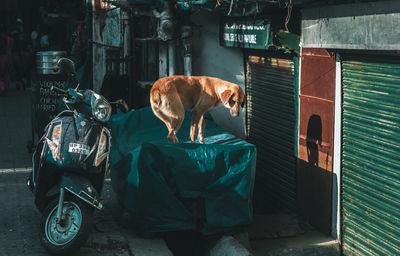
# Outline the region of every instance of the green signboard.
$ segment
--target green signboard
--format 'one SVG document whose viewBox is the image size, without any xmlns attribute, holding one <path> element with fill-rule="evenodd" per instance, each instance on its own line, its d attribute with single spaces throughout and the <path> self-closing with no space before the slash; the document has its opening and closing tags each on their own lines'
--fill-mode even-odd
<svg viewBox="0 0 400 256">
<path fill-rule="evenodd" d="M 220 28 L 220 44 L 224 46 L 231 47 L 247 48 L 258 49 L 266 49 L 272 44 L 272 40 L 269 20 L 261 19 L 263 20 L 248 20 L 222 21 Z"/>
</svg>

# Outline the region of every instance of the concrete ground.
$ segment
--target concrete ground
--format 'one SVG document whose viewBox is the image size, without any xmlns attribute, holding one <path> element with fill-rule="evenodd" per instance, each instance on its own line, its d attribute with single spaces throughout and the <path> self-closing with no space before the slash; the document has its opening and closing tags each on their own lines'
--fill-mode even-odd
<svg viewBox="0 0 400 256">
<path fill-rule="evenodd" d="M 102 196 L 105 208 L 101 211 L 95 211 L 93 231 L 84 247 L 75 256 L 90 256 L 94 255 L 105 256 L 173 256 L 187 255 L 212 256 L 246 256 L 250 255 L 261 256 L 316 256 L 320 255 L 329 256 L 340 255 L 337 241 L 314 230 L 308 226 L 300 225 L 294 216 L 255 216 L 254 224 L 243 232 L 235 236 L 222 236 L 204 237 L 194 232 L 172 232 L 157 236 L 141 237 L 136 234 L 132 219 L 118 204 L 110 184 L 110 180 L 106 180 Z M 33 196 L 26 186 L 26 179 L 31 169 L 31 153 L 28 153 L 27 144 L 31 137 L 30 91 L 21 91 L 12 86 L 7 97 L 0 97 L 0 201 L 2 205 L 0 209 L 0 256 L 7 255 L 48 255 L 39 242 L 39 230 L 40 214 L 33 204 Z"/>
<path fill-rule="evenodd" d="M 340 256 L 340 248 L 337 240 L 327 235 L 321 233 L 294 214 L 282 214 L 278 215 L 255 215 L 253 224 L 247 231 L 249 238 L 250 246 L 254 256 L 336 256 Z"/>
</svg>

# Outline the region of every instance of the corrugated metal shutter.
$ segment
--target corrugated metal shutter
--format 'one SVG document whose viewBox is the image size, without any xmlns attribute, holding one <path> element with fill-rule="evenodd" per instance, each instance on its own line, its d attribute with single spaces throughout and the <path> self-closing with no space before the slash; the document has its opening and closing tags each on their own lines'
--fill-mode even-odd
<svg viewBox="0 0 400 256">
<path fill-rule="evenodd" d="M 343 128 L 342 163 L 342 237 L 343 251 L 345 255 L 386 255 L 400 255 L 400 65 L 396 64 L 361 61 L 343 61 Z"/>
<path fill-rule="evenodd" d="M 295 86 L 294 79 L 294 65 L 293 60 L 273 58 L 268 58 L 253 56 L 249 56 L 247 63 L 247 124 L 248 140 L 257 146 L 257 168 L 255 186 L 255 212 L 293 212 L 296 204 L 296 171 L 295 148 L 295 125 L 296 119 L 294 90 Z"/>
</svg>

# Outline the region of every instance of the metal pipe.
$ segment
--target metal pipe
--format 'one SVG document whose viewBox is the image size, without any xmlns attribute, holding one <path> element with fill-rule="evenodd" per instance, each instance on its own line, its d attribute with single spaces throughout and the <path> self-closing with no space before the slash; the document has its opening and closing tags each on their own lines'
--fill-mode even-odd
<svg viewBox="0 0 400 256">
<path fill-rule="evenodd" d="M 159 78 L 165 77 L 168 76 L 168 69 L 167 60 L 168 50 L 166 45 L 164 42 L 160 41 L 159 44 Z"/>
<path fill-rule="evenodd" d="M 193 75 L 192 74 L 192 56 L 191 54 L 189 55 L 185 55 L 184 58 L 184 75 L 189 76 Z"/>
<path fill-rule="evenodd" d="M 168 75 L 170 76 L 175 75 L 175 42 L 174 40 L 170 40 L 168 43 Z"/>
<path fill-rule="evenodd" d="M 181 27 L 181 36 L 184 48 L 184 75 L 189 76 L 193 75 L 192 74 L 192 30 L 191 26 L 186 25 Z"/>
</svg>

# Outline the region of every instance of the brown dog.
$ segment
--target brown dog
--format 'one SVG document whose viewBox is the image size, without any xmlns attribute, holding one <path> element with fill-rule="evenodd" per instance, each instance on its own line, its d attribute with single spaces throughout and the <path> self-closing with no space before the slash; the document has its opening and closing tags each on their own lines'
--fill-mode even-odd
<svg viewBox="0 0 400 256">
<path fill-rule="evenodd" d="M 194 144 L 196 141 L 196 134 L 200 143 L 204 143 L 204 136 L 205 122 L 203 118 L 203 114 L 210 109 L 217 106 L 222 103 L 225 107 L 230 109 L 230 114 L 235 117 L 239 115 L 240 111 L 240 106 L 244 107 L 245 95 L 242 89 L 237 85 L 233 83 L 216 78 L 204 76 L 172 76 L 158 79 L 151 88 L 150 95 L 150 101 L 153 113 L 165 123 L 169 131 L 167 138 L 169 142 L 178 142 L 176 135 L 184 119 L 185 110 L 192 110 L 190 134 L 190 139 Z"/>
</svg>

